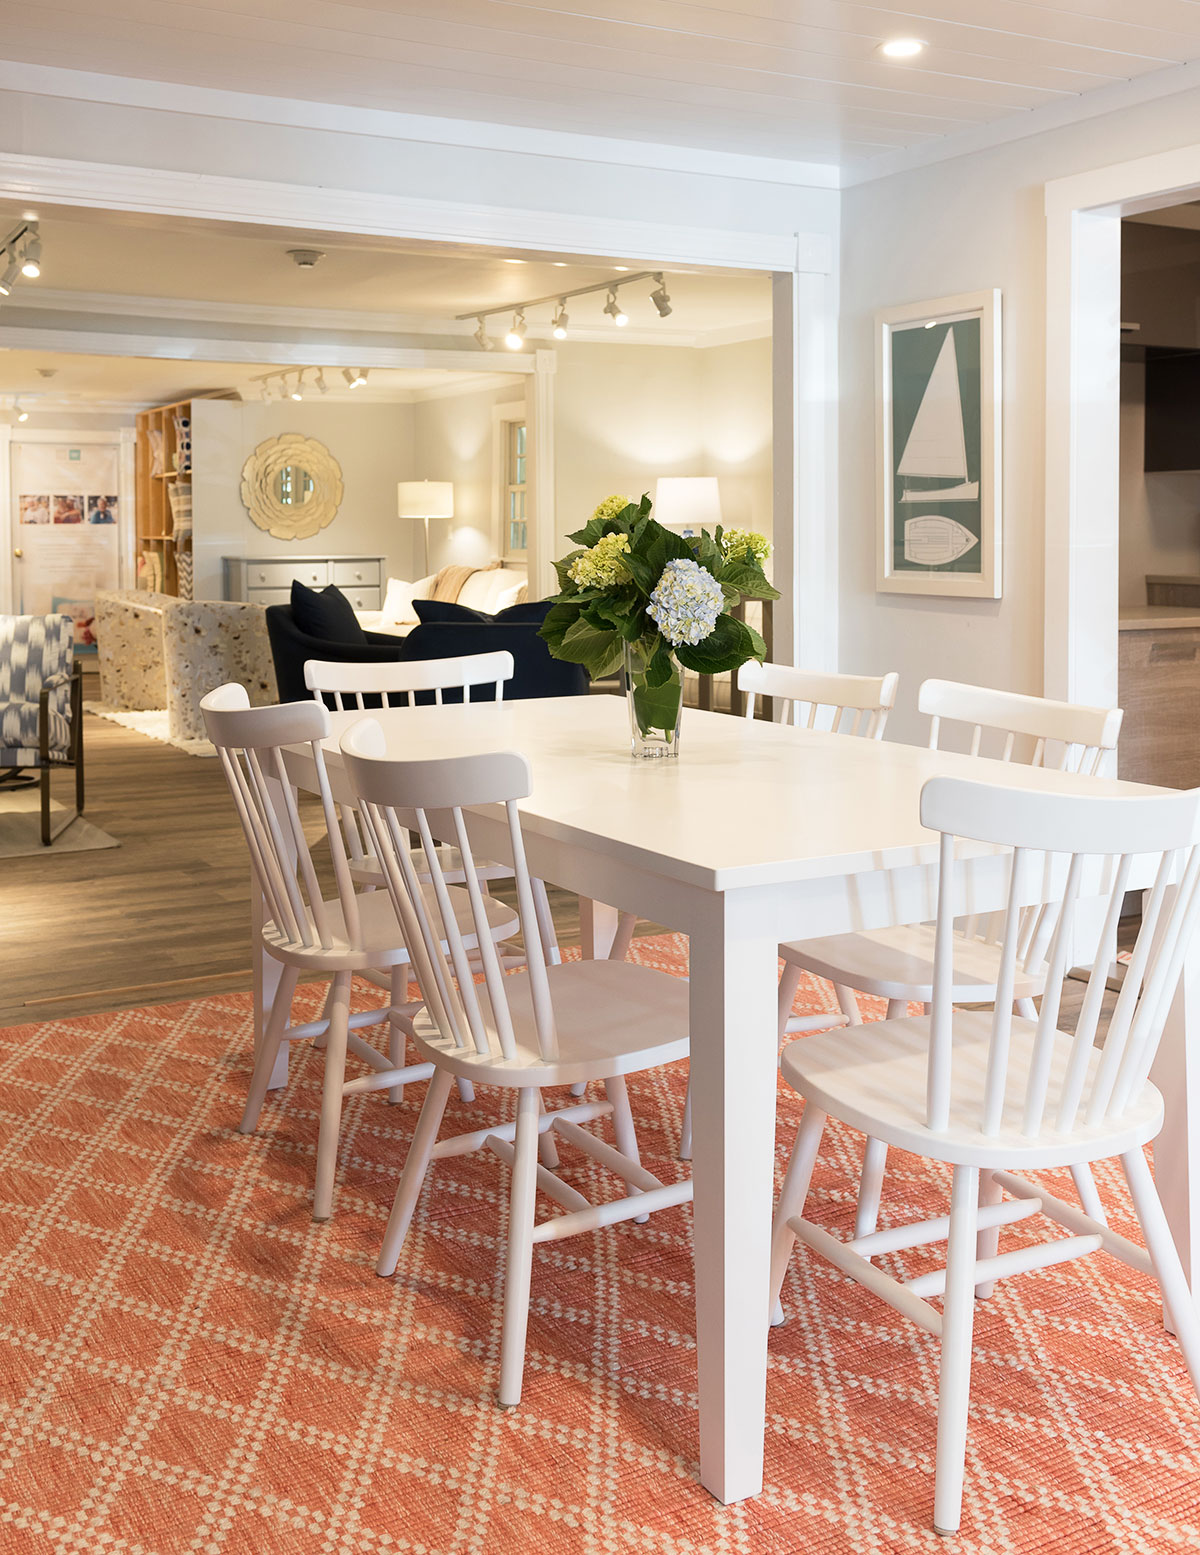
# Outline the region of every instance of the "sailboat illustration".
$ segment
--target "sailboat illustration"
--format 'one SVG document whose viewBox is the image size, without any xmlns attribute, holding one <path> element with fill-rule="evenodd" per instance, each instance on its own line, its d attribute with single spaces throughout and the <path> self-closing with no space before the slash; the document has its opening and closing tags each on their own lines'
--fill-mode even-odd
<svg viewBox="0 0 1200 1555">
<path fill-rule="evenodd" d="M 979 498 L 979 482 L 966 480 L 968 472 L 956 350 L 953 329 L 949 329 L 930 375 L 897 470 L 899 477 L 951 480 L 954 484 L 940 488 L 904 489 L 899 498 L 900 503 L 964 501 Z"/>
</svg>

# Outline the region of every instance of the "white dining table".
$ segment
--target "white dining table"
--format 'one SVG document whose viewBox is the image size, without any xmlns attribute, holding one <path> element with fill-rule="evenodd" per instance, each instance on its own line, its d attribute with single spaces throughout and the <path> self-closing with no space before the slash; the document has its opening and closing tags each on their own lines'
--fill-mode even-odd
<svg viewBox="0 0 1200 1555">
<path fill-rule="evenodd" d="M 934 775 L 950 775 L 1056 792 L 1147 793 L 1141 786 L 686 709 L 678 759 L 634 760 L 629 753 L 626 707 L 620 697 L 597 696 L 390 710 L 378 713 L 390 755 L 415 758 L 499 750 L 519 750 L 532 764 L 532 794 L 519 805 L 531 872 L 581 896 L 586 954 L 605 955 L 619 910 L 630 910 L 690 936 L 691 1079 L 693 1100 L 695 1289 L 701 1481 L 722 1503 L 756 1495 L 762 1487 L 768 1336 L 768 1251 L 773 1192 L 777 1050 L 777 944 L 784 940 L 929 920 L 935 913 L 937 841 L 918 821 L 919 790 Z M 1191 956 L 1158 1061 L 1169 1113 L 1156 1158 L 1160 1187 L 1189 1274 L 1194 1275 L 1197 1152 L 1192 1140 L 1197 1064 L 1184 1043 L 1188 1011 L 1200 995 L 1200 967 Z M 960 847 L 962 911 L 989 911 L 1003 905 L 1007 859 L 991 848 Z M 481 807 L 467 821 L 479 857 L 509 857 L 502 808 Z M 326 757 L 335 798 L 350 799 L 336 738 L 363 713 L 335 713 Z M 303 790 L 315 784 L 311 750 L 287 752 L 288 776 Z M 264 957 L 256 981 L 259 1016 L 273 989 L 273 963 Z"/>
</svg>

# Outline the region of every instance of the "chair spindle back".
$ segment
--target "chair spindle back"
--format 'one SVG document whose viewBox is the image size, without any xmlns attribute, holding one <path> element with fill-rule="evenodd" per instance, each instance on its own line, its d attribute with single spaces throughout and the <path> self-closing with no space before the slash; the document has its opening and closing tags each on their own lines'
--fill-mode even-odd
<svg viewBox="0 0 1200 1555">
<path fill-rule="evenodd" d="M 208 735 L 218 752 L 250 852 L 254 872 L 271 918 L 292 944 L 308 949 L 329 949 L 333 942 L 332 922 L 283 759 L 283 746 L 306 744 L 312 749 L 336 887 L 347 937 L 354 948 L 361 944 L 361 927 L 356 896 L 320 742 L 331 735 L 328 710 L 319 702 L 298 702 L 251 709 L 245 687 L 231 682 L 204 696 L 201 706 Z"/>
<path fill-rule="evenodd" d="M 1123 717 L 1123 710 L 1098 708 L 932 678 L 922 683 L 918 693 L 918 709 L 931 717 L 929 749 L 939 749 L 943 719 L 970 726 L 969 755 L 993 754 L 1005 762 L 1013 760 L 1018 737 L 1034 742 L 1028 766 L 1048 766 L 1097 776 L 1102 770 L 1107 751 L 1115 751 Z M 999 753 L 981 749 L 987 731 L 1004 736 Z M 1047 761 L 1047 743 L 1062 745 L 1058 760 Z"/>
<path fill-rule="evenodd" d="M 747 696 L 745 717 L 754 718 L 757 695 L 770 696 L 784 703 L 784 721 L 810 729 L 882 740 L 888 716 L 894 705 L 899 680 L 895 671 L 881 677 L 828 673 L 811 673 L 789 666 L 750 660 L 737 671 L 737 688 Z"/>
<path fill-rule="evenodd" d="M 504 804 L 539 1054 L 546 1061 L 557 1057 L 558 1045 L 547 972 L 547 949 L 526 860 L 517 802 L 532 790 L 527 760 L 512 751 L 419 761 L 388 758 L 383 728 L 369 717 L 355 724 L 342 737 L 341 750 L 366 833 L 384 872 L 422 997 L 443 1038 L 458 1047 L 510 1060 L 518 1056 L 509 999 L 510 980 L 506 977 L 487 923 L 486 908 L 464 814 L 472 806 Z M 449 893 L 437 841 L 449 842 L 459 851 L 478 951 L 469 956 Z M 431 883 L 436 907 L 429 912 L 420 879 Z M 409 839 L 413 832 L 421 839 L 415 855 Z M 481 969 L 483 984 L 474 980 Z"/>
<path fill-rule="evenodd" d="M 305 666 L 305 681 L 317 701 L 332 700 L 334 711 L 366 710 L 368 697 L 372 698 L 371 706 L 414 706 L 418 695 L 432 696 L 433 705 L 442 705 L 445 690 L 462 689 L 464 701 L 469 701 L 472 687 L 492 686 L 495 700 L 503 700 L 505 682 L 513 678 L 515 668 L 512 654 L 504 649 L 490 652 L 439 659 L 375 663 L 342 663 L 309 659 Z"/>
<path fill-rule="evenodd" d="M 1137 1101 L 1146 1082 L 1190 939 L 1200 919 L 1200 790 L 1148 797 L 1080 797 L 1012 789 L 940 777 L 925 784 L 921 798 L 921 823 L 941 833 L 938 906 L 927 1094 L 927 1124 L 934 1132 L 947 1128 L 953 1063 L 974 1061 L 953 1050 L 952 978 L 957 903 L 956 837 L 1009 849 L 1008 897 L 1002 915 L 1000 968 L 987 1053 L 979 1131 L 984 1137 L 1012 1129 L 1027 1137 L 1067 1134 L 1078 1127 L 1115 1122 Z M 1033 1043 L 1024 1073 L 1012 1059 L 1014 1023 L 1012 988 L 1026 933 L 1030 902 L 1049 897 L 1053 928 L 1045 956 L 1047 975 Z M 1150 859 L 1155 874 L 1140 929 L 1102 1050 L 1095 1045 L 1108 971 L 1116 953 L 1121 908 L 1134 858 Z M 1071 967 L 1072 933 L 1081 896 L 1105 901 L 1104 925 L 1073 1037 L 1058 1030 L 1063 983 Z"/>
</svg>

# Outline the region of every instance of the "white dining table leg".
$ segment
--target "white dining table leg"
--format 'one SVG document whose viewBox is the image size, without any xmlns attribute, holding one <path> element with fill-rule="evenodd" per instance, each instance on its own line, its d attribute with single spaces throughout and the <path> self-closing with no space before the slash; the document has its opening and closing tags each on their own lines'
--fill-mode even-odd
<svg viewBox="0 0 1200 1555">
<path fill-rule="evenodd" d="M 769 1252 L 773 1191 L 776 1079 L 776 937 L 749 892 L 715 897 L 707 921 L 691 926 L 690 993 L 695 1266 L 701 1481 L 718 1500 L 727 1503 L 758 1494 L 762 1487 L 769 1290 Z"/>
<path fill-rule="evenodd" d="M 605 959 L 609 954 L 615 938 L 620 915 L 617 909 L 581 896 L 579 902 L 582 955 L 584 959 Z"/>
<path fill-rule="evenodd" d="M 1150 1077 L 1163 1094 L 1165 1107 L 1164 1125 L 1153 1146 L 1156 1186 L 1194 1298 L 1200 1298 L 1200 1047 L 1200 936 L 1189 950 Z"/>
</svg>

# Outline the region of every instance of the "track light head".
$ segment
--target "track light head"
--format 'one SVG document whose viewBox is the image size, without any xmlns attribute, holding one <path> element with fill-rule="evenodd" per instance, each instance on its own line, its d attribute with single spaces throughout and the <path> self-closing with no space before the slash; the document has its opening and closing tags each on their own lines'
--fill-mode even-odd
<svg viewBox="0 0 1200 1555">
<path fill-rule="evenodd" d="M 621 327 L 628 325 L 628 317 L 618 303 L 616 287 L 609 289 L 608 297 L 603 312 L 613 320 L 614 325 Z"/>
<path fill-rule="evenodd" d="M 20 396 L 15 396 L 13 404 L 13 409 L 16 416 L 16 420 L 20 423 L 25 423 L 28 419 L 30 413 L 26 410 L 21 408 L 20 401 Z"/>
<path fill-rule="evenodd" d="M 328 387 L 322 369 L 318 369 L 315 376 L 315 381 L 318 391 L 321 395 L 325 395 L 328 391 Z"/>
<path fill-rule="evenodd" d="M 569 318 L 565 306 L 565 299 L 561 299 L 559 303 L 552 322 L 552 333 L 554 338 L 558 340 L 566 340 L 568 332 Z"/>
<path fill-rule="evenodd" d="M 523 311 L 514 312 L 512 324 L 505 338 L 505 344 L 509 350 L 520 350 L 524 342 L 526 331 L 526 325 Z"/>
<path fill-rule="evenodd" d="M 39 277 L 41 273 L 40 261 L 41 253 L 41 242 L 36 227 L 32 227 L 23 250 L 21 270 L 22 275 L 28 278 L 35 279 Z"/>
<path fill-rule="evenodd" d="M 7 296 L 11 294 L 12 288 L 20 271 L 20 260 L 14 256 L 10 260 L 3 273 L 0 277 L 0 296 Z"/>
<path fill-rule="evenodd" d="M 350 388 L 355 388 L 365 384 L 368 370 L 360 368 L 345 368 L 342 375 Z"/>
<path fill-rule="evenodd" d="M 489 351 L 495 349 L 495 343 L 487 331 L 486 317 L 478 316 L 478 326 L 473 337 L 482 350 Z"/>
<path fill-rule="evenodd" d="M 660 318 L 664 318 L 670 315 L 672 311 L 669 294 L 666 289 L 662 274 L 658 273 L 654 275 L 654 280 L 658 283 L 656 290 L 651 293 L 651 300 L 656 308 Z"/>
<path fill-rule="evenodd" d="M 299 371 L 296 375 L 296 381 L 290 397 L 294 401 L 303 401 L 303 374 Z"/>
</svg>

